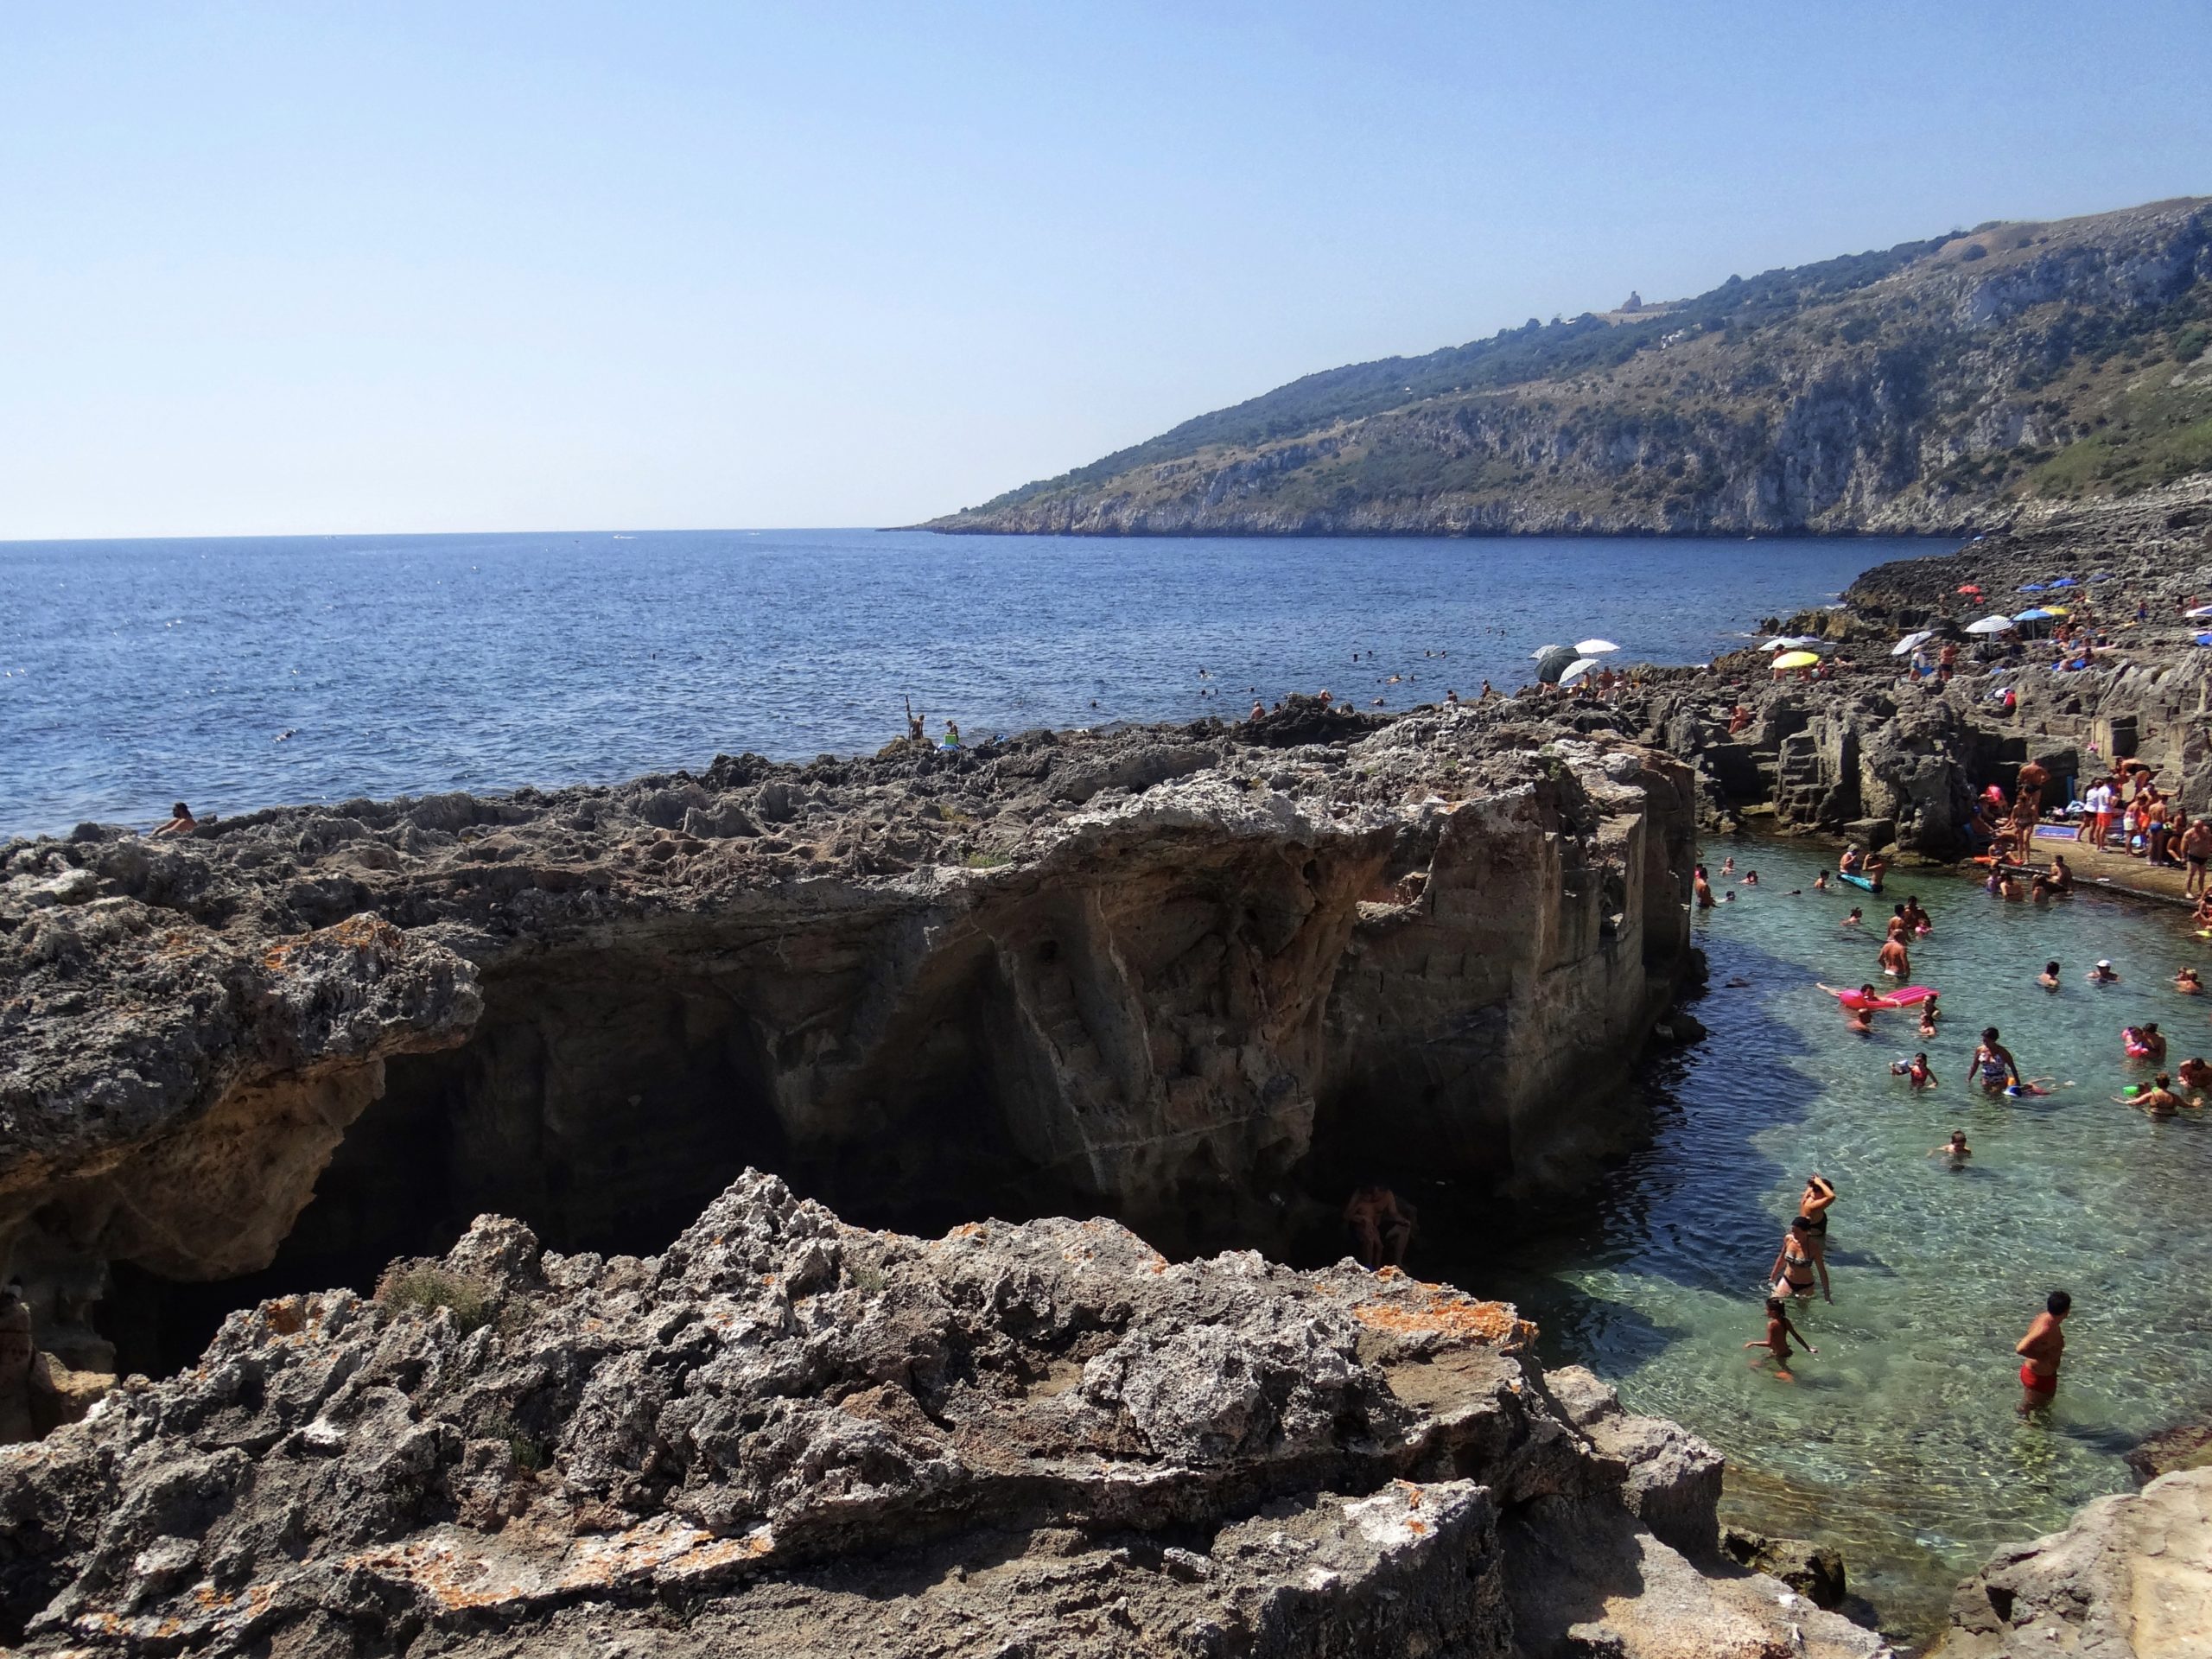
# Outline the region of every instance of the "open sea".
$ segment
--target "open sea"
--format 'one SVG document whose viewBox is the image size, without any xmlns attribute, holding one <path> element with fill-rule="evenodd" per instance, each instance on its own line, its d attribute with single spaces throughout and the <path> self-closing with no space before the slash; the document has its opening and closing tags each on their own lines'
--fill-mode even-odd
<svg viewBox="0 0 2212 1659">
<path fill-rule="evenodd" d="M 1525 681 L 1536 647 L 1601 635 L 1624 648 L 1615 661 L 1697 662 L 1735 644 L 1760 618 L 1829 600 L 1866 565 L 1943 546 L 1928 541 L 967 538 L 868 530 L 378 537 L 0 543 L 0 836 L 65 831 L 85 819 L 153 825 L 181 798 L 204 817 L 289 803 L 620 779 L 750 750 L 781 759 L 874 750 L 904 732 L 902 697 L 973 738 L 1027 728 L 1247 715 L 1253 697 L 1320 690 L 1391 708 Z"/>
<path fill-rule="evenodd" d="M 1827 601 L 1869 564 L 1942 548 L 1919 540 L 1022 540 L 830 531 L 0 544 L 0 836 L 107 819 L 150 825 L 180 797 L 204 813 L 357 796 L 616 779 L 749 749 L 783 758 L 874 749 L 903 732 L 903 697 L 973 738 L 1035 726 L 1243 715 L 1254 698 L 1320 690 L 1389 709 L 1524 681 L 1537 647 L 1600 634 L 1624 647 L 1616 661 L 1696 662 L 1741 643 L 1760 618 Z M 1547 1358 L 1591 1363 L 1637 1408 L 1675 1416 L 1729 1453 L 1732 1519 L 1836 1543 L 1893 1630 L 1929 1634 L 1951 1585 L 1999 1545 L 2060 1527 L 2081 1502 L 2133 1484 L 2123 1456 L 2147 1431 L 2212 1411 L 2212 1336 L 2203 1315 L 2212 1124 L 2148 1122 L 2112 1097 L 2133 1075 L 2119 1049 L 2121 1023 L 2158 1018 L 2180 1058 L 2212 1047 L 2212 1001 L 2172 991 L 2177 965 L 2212 970 L 2212 948 L 2164 909 L 2092 892 L 2054 906 L 2005 905 L 1941 872 L 1906 880 L 1935 917 L 1912 976 L 1943 990 L 1943 1035 L 1925 1044 L 1893 1013 L 1873 1039 L 1851 1035 L 1815 981 L 1854 985 L 1871 974 L 1887 898 L 1862 931 L 1838 925 L 1855 895 L 1807 891 L 1826 854 L 1815 842 L 1709 845 L 1761 870 L 1763 884 L 1695 922 L 1712 963 L 1707 1042 L 1656 1063 L 1647 1081 L 1656 1138 L 1586 1198 L 1507 1221 L 1446 1188 L 1425 1192 L 1413 1268 L 1515 1299 L 1540 1322 Z M 1819 1350 L 1784 1383 L 1746 1363 L 1763 1281 L 1803 1174 L 1816 1167 L 1839 1183 L 1829 1250 L 1836 1295 L 1797 1316 Z M 2050 1286 L 2076 1297 L 2061 1393 L 2048 1412 L 2020 1419 L 2011 1347 Z M 1974 1032 L 1996 1022 L 2048 1097 L 1992 1103 L 1962 1078 Z M 1887 1065 L 1924 1046 L 1943 1086 L 1915 1097 Z M 1967 1128 L 1976 1154 L 1964 1172 L 1926 1155 L 1955 1126 Z M 2080 976 L 2099 955 L 2120 963 L 2121 985 L 2094 989 Z M 2065 966 L 2056 996 L 2032 983 L 2048 957 Z"/>
</svg>

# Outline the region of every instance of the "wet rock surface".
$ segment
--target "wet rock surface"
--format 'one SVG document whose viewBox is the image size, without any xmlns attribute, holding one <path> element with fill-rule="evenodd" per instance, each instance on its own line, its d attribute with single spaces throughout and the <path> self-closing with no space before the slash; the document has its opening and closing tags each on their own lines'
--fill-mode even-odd
<svg viewBox="0 0 2212 1659">
<path fill-rule="evenodd" d="M 1554 1400 L 1510 1308 L 1392 1274 L 1290 1272 L 1248 1252 L 1173 1265 L 1109 1221 L 969 1224 L 932 1241 L 852 1228 L 771 1177 L 747 1173 L 658 1257 L 551 1254 L 518 1223 L 483 1217 L 442 1261 L 397 1262 L 374 1300 L 343 1290 L 280 1299 L 235 1313 L 196 1367 L 162 1383 L 135 1380 L 40 1443 L 0 1449 L 0 1637 L 32 1654 L 687 1653 L 986 1654 L 1872 1656 L 1879 1638 L 1716 1556 L 1694 1562 L 1639 1522 L 1621 1496 L 1638 1470 L 1574 1427 L 1604 1402 L 1577 1379 L 1574 1408 Z"/>
<path fill-rule="evenodd" d="M 744 756 L 626 785 L 276 810 L 212 824 L 179 842 L 102 828 L 0 848 L 0 1246 L 29 1289 L 40 1346 L 79 1370 L 173 1365 L 213 1327 L 181 1325 L 179 1286 L 286 1264 L 283 1285 L 242 1287 L 213 1313 L 270 1289 L 369 1281 L 389 1256 L 442 1247 L 480 1211 L 517 1214 L 563 1249 L 655 1249 L 748 1163 L 775 1168 L 870 1222 L 937 1227 L 984 1213 L 1113 1212 L 1176 1251 L 1320 1235 L 1333 1249 L 1345 1185 L 1401 1159 L 1503 1186 L 1561 1183 L 1638 1132 L 1631 1109 L 1607 1100 L 1693 960 L 1682 899 L 1694 828 L 1688 773 L 1639 745 L 1507 711 L 1443 709 L 1383 721 L 1300 701 L 1255 722 L 1083 734 L 1037 733 L 959 753 L 906 747 L 800 768 Z"/>
</svg>

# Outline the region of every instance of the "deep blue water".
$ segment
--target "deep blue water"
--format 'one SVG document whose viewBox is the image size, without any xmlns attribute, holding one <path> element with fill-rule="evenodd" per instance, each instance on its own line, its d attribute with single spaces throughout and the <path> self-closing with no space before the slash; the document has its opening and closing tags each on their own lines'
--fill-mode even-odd
<svg viewBox="0 0 2212 1659">
<path fill-rule="evenodd" d="M 349 797 L 613 780 L 749 749 L 781 758 L 873 750 L 903 731 L 901 696 L 973 737 L 1027 727 L 1246 714 L 1253 696 L 1321 689 L 1395 707 L 1523 680 L 1535 647 L 1601 634 L 1624 647 L 1618 661 L 1695 662 L 1728 647 L 1759 618 L 1827 600 L 1871 563 L 1936 550 L 1928 541 L 957 538 L 901 532 L 812 531 L 562 534 L 0 543 L 0 835 L 63 830 L 85 819 L 152 823 L 180 797 L 205 814 Z"/>
</svg>

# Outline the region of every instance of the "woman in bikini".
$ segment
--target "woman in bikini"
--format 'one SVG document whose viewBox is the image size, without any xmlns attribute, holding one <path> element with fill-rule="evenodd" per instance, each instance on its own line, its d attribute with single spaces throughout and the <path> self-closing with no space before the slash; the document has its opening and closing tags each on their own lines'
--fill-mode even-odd
<svg viewBox="0 0 2212 1659">
<path fill-rule="evenodd" d="M 1819 1278 L 1821 1291 L 1825 1299 L 1833 1300 L 1825 1257 L 1828 1210 L 1837 1199 L 1836 1189 L 1826 1178 L 1816 1172 L 1808 1176 L 1800 1199 L 1799 1218 L 1806 1223 L 1808 1249 Z"/>
<path fill-rule="evenodd" d="M 1985 1029 L 1969 1065 L 1986 1092 L 1995 1094 L 2018 1083 L 2018 1069 L 2015 1059 L 1999 1040 L 1999 1030 L 1993 1027 Z"/>
<path fill-rule="evenodd" d="M 1815 1290 L 1818 1274 L 1809 1244 L 1810 1225 L 1805 1216 L 1795 1217 L 1784 1236 L 1770 1274 L 1772 1280 L 1770 1295 L 1777 1300 L 1786 1294 L 1808 1300 Z"/>
</svg>

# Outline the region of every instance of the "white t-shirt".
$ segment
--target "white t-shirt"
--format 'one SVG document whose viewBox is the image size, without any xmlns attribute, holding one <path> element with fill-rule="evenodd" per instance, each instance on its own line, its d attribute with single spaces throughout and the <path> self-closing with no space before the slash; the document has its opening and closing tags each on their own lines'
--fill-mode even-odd
<svg viewBox="0 0 2212 1659">
<path fill-rule="evenodd" d="M 2113 798 L 2112 791 L 2107 785 L 2101 783 L 2093 786 L 2085 798 L 2085 804 L 2093 813 L 2109 813 L 2113 808 Z"/>
</svg>

